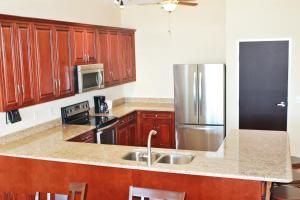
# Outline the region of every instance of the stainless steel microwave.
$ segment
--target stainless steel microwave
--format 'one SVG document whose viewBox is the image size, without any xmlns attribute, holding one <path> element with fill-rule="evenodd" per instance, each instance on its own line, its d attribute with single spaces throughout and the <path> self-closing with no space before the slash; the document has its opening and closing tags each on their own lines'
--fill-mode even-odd
<svg viewBox="0 0 300 200">
<path fill-rule="evenodd" d="M 90 64 L 86 65 L 78 65 L 75 69 L 75 89 L 76 93 L 81 93 L 92 90 L 104 88 L 104 69 L 103 64 Z"/>
</svg>

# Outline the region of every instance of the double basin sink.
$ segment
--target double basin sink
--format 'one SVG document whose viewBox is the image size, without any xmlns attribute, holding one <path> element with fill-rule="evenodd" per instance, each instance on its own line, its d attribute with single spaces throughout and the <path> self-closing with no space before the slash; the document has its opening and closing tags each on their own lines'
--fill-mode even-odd
<svg viewBox="0 0 300 200">
<path fill-rule="evenodd" d="M 175 165 L 188 164 L 192 162 L 194 158 L 194 155 L 178 154 L 172 154 L 158 153 L 152 152 L 151 157 L 152 155 L 152 162 L 154 163 L 173 164 Z M 124 160 L 137 161 L 143 162 L 147 162 L 147 152 L 137 151 L 133 152 L 130 152 L 126 154 L 123 158 Z"/>
</svg>

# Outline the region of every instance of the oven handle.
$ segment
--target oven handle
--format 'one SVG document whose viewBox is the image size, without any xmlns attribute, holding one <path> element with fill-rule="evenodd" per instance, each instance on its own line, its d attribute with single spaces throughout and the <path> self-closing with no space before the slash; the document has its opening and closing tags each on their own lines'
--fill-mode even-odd
<svg viewBox="0 0 300 200">
<path fill-rule="evenodd" d="M 108 129 L 114 126 L 119 123 L 119 120 L 118 120 L 112 124 L 109 125 L 96 130 L 99 131 L 97 132 L 102 131 L 106 129 Z"/>
</svg>

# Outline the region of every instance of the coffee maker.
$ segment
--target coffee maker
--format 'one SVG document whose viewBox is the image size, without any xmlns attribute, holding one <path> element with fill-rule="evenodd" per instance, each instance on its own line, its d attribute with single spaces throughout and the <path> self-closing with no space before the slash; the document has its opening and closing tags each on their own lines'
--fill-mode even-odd
<svg viewBox="0 0 300 200">
<path fill-rule="evenodd" d="M 108 113 L 108 106 L 106 102 L 105 101 L 105 96 L 94 96 L 95 109 L 95 113 Z"/>
</svg>

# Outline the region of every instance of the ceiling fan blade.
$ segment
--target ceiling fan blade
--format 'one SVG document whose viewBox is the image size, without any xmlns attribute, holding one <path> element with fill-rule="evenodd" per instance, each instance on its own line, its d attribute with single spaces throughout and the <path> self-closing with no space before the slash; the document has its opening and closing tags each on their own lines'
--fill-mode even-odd
<svg viewBox="0 0 300 200">
<path fill-rule="evenodd" d="M 183 2 L 181 1 L 177 3 L 180 5 L 192 6 L 196 6 L 199 4 L 195 2 Z"/>
</svg>

